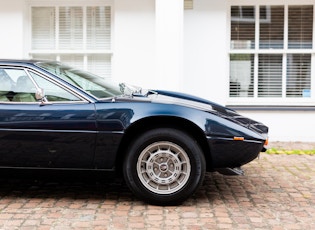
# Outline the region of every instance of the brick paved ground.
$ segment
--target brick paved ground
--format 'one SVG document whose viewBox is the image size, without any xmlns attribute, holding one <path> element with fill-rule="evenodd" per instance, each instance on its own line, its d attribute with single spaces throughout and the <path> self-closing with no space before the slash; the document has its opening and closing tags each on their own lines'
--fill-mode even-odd
<svg viewBox="0 0 315 230">
<path fill-rule="evenodd" d="M 289 150 L 311 150 L 315 149 L 315 142 L 271 142 L 268 146 L 268 148 L 273 148 Z"/>
<path fill-rule="evenodd" d="M 17 229 L 21 230 L 36 229 L 141 229 L 229 229 L 295 229 L 308 230 L 315 229 L 315 156 L 298 155 L 272 155 L 262 154 L 259 160 L 254 161 L 244 167 L 246 175 L 237 177 L 225 176 L 215 173 L 207 173 L 204 184 L 195 195 L 181 206 L 161 207 L 148 205 L 134 198 L 125 185 L 115 182 L 105 183 L 59 180 L 55 183 L 53 179 L 35 181 L 28 179 L 10 179 L 1 178 L 0 197 L 0 229 Z"/>
</svg>

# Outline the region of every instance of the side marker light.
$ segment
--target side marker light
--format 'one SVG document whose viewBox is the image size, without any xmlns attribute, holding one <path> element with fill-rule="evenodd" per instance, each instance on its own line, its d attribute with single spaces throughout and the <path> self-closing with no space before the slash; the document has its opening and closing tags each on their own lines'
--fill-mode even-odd
<svg viewBox="0 0 315 230">
<path fill-rule="evenodd" d="M 238 141 L 244 141 L 244 137 L 234 137 L 233 140 Z"/>
</svg>

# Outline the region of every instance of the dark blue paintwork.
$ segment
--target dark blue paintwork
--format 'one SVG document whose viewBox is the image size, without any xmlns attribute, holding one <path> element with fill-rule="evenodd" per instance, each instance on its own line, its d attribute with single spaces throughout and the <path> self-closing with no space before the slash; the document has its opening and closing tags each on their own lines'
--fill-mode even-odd
<svg viewBox="0 0 315 230">
<path fill-rule="evenodd" d="M 45 106 L 41 106 L 38 104 L 18 104 L 0 104 L 0 144 L 1 148 L 0 161 L 1 166 L 24 167 L 43 167 L 80 168 L 93 167 L 95 143 L 97 135 L 95 108 L 93 104 L 65 105 L 52 104 Z"/>
<path fill-rule="evenodd" d="M 238 167 L 249 162 L 258 156 L 260 152 L 264 150 L 264 143 L 267 137 L 268 129 L 265 125 L 242 116 L 233 111 L 212 102 L 186 94 L 167 91 L 161 91 L 157 90 L 144 96 L 117 97 L 100 100 L 62 80 L 57 79 L 70 90 L 78 93 L 86 98 L 86 102 L 41 104 L 40 102 L 30 103 L 0 103 L 0 167 L 47 168 L 82 169 L 114 170 L 120 167 L 123 160 L 124 154 L 128 154 L 126 147 L 130 140 L 145 130 L 157 127 L 175 127 L 183 130 L 192 135 L 200 145 L 205 155 L 208 170 L 214 170 L 218 168 Z M 0 60 L 0 66 L 11 66 L 28 68 L 45 75 L 52 79 L 57 77 L 35 66 L 36 61 L 14 60 Z M 244 141 L 236 141 L 233 137 L 243 137 Z"/>
</svg>

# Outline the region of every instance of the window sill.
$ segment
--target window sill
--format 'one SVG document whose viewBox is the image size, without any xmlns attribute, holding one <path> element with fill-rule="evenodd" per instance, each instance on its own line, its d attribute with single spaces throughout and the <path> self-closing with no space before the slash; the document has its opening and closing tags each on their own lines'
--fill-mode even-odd
<svg viewBox="0 0 315 230">
<path fill-rule="evenodd" d="M 228 108 L 239 111 L 315 111 L 315 106 L 291 106 L 283 105 L 285 106 L 279 105 L 264 106 L 260 105 L 226 105 Z"/>
</svg>

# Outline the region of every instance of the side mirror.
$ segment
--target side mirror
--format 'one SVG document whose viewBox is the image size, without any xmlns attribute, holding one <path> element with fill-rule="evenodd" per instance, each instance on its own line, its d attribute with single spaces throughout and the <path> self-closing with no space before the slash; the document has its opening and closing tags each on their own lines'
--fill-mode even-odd
<svg viewBox="0 0 315 230">
<path fill-rule="evenodd" d="M 45 94 L 43 89 L 42 88 L 38 88 L 36 91 L 35 95 L 36 99 L 36 100 L 40 100 L 43 101 L 45 97 Z"/>
<path fill-rule="evenodd" d="M 49 104 L 46 98 L 44 91 L 44 89 L 40 88 L 39 87 L 36 91 L 35 95 L 36 99 L 36 100 L 40 101 L 40 105 L 44 105 Z"/>
</svg>

